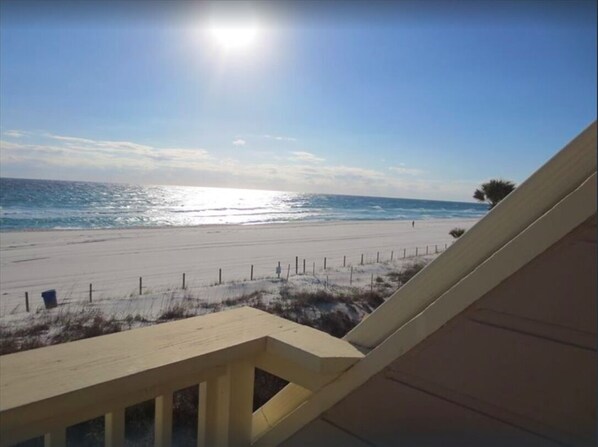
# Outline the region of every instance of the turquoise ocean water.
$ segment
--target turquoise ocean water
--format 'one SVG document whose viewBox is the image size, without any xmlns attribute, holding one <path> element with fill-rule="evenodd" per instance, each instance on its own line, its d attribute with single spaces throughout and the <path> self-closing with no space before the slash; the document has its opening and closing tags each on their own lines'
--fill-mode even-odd
<svg viewBox="0 0 598 447">
<path fill-rule="evenodd" d="M 313 221 L 363 220 L 409 220 L 451 218 L 479 218 L 488 211 L 485 204 L 457 202 L 320 194 L 315 194 L 237 189 L 172 186 L 148 186 L 120 184 L 0 178 L 0 231 L 12 231 L 38 229 L 68 229 L 185 226 L 212 224 L 256 224 Z"/>
</svg>

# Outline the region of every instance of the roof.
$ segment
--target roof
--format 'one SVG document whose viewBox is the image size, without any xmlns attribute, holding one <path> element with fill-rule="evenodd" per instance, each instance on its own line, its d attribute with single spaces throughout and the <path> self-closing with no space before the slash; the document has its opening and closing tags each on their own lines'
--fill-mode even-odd
<svg viewBox="0 0 598 447">
<path fill-rule="evenodd" d="M 312 394 L 299 386 L 289 385 L 253 415 L 256 445 L 276 445 L 316 418 L 393 362 L 407 353 L 474 303 L 504 280 L 512 275 L 577 227 L 596 214 L 596 122 L 594 122 L 500 203 L 444 253 L 431 263 L 346 336 L 345 340 L 361 348 L 367 355 L 337 379 Z"/>
</svg>

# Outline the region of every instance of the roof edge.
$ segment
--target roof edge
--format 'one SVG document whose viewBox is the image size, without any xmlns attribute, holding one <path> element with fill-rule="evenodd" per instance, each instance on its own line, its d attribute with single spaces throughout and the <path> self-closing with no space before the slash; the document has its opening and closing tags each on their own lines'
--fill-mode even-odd
<svg viewBox="0 0 598 447">
<path fill-rule="evenodd" d="M 591 174 L 596 172 L 596 155 L 597 125 L 595 121 L 583 131 L 518 187 L 443 253 L 352 330 L 344 338 L 355 345 L 368 349 L 373 349 L 400 327 L 420 312 L 427 306 L 554 206 L 561 200 L 582 184 Z"/>
<path fill-rule="evenodd" d="M 590 217 L 596 214 L 597 176 L 595 171 L 580 185 L 539 218 L 461 279 L 394 332 L 356 364 L 334 381 L 307 397 L 301 388 L 291 384 L 274 397 L 277 406 L 268 420 L 275 421 L 258 433 L 253 446 L 261 447 L 278 445 L 326 411 L 383 369 L 394 360 L 407 352 L 474 303 L 502 281 L 524 266 Z M 268 403 L 257 412 L 269 410 Z"/>
</svg>

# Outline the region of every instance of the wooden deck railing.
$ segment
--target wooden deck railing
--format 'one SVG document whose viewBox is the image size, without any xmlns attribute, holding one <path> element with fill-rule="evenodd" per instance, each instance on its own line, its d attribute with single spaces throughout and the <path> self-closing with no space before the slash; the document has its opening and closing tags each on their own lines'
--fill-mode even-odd
<svg viewBox="0 0 598 447">
<path fill-rule="evenodd" d="M 124 444 L 125 408 L 150 399 L 155 401 L 154 445 L 167 446 L 171 445 L 173 393 L 177 390 L 195 385 L 199 386 L 198 446 L 249 446 L 256 433 L 252 433 L 254 368 L 259 368 L 313 391 L 332 380 L 362 357 L 361 353 L 349 343 L 318 331 L 251 308 L 242 308 L 229 311 L 4 356 L 0 357 L 0 445 L 5 446 L 43 435 L 47 446 L 65 446 L 67 427 L 102 415 L 105 419 L 105 446 L 120 446 Z"/>
</svg>

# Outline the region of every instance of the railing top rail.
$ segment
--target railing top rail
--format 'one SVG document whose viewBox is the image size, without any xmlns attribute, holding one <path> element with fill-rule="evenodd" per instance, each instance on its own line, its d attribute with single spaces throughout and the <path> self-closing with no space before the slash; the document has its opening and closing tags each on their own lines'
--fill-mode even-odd
<svg viewBox="0 0 598 447">
<path fill-rule="evenodd" d="M 239 359 L 246 358 L 265 352 L 295 363 L 298 367 L 317 373 L 341 372 L 364 356 L 349 343 L 316 330 L 252 308 L 245 307 L 232 310 L 48 347 L 0 357 L 0 413 L 2 424 L 33 405 L 55 410 L 73 410 L 73 402 L 88 399 L 107 398 L 120 390 L 129 392 L 142 387 L 155 387 L 189 374 L 198 374 Z"/>
</svg>

